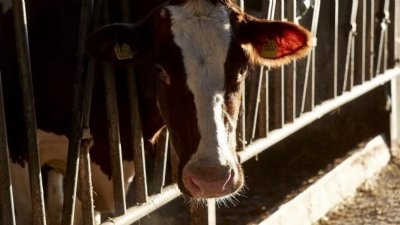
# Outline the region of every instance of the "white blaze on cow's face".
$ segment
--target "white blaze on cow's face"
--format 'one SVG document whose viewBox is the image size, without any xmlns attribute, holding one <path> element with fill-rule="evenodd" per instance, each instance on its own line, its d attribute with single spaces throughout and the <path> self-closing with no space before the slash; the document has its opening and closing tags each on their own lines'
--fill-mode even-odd
<svg viewBox="0 0 400 225">
<path fill-rule="evenodd" d="M 171 30 L 174 37 L 174 41 L 181 50 L 185 72 L 187 77 L 187 85 L 194 97 L 199 133 L 201 137 L 197 151 L 192 157 L 192 161 L 203 161 L 211 164 L 234 165 L 236 160 L 228 145 L 227 132 L 224 125 L 223 112 L 225 81 L 225 64 L 231 40 L 231 28 L 227 12 L 226 7 L 220 4 L 215 5 L 207 1 L 201 0 L 188 1 L 184 6 L 169 6 L 172 25 Z"/>
</svg>

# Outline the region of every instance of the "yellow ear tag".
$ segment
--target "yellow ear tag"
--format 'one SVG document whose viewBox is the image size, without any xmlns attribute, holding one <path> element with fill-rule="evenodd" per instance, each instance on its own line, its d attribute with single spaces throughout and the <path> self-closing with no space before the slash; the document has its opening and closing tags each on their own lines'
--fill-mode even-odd
<svg viewBox="0 0 400 225">
<path fill-rule="evenodd" d="M 114 47 L 114 51 L 116 55 L 118 60 L 123 60 L 132 59 L 134 54 L 134 52 L 133 52 L 128 44 L 124 43 L 121 45 L 120 46 L 117 42 L 116 45 Z"/>
<path fill-rule="evenodd" d="M 261 57 L 266 58 L 276 58 L 277 56 L 278 47 L 275 41 L 271 39 L 266 39 L 265 43 L 263 45 L 260 53 Z"/>
</svg>

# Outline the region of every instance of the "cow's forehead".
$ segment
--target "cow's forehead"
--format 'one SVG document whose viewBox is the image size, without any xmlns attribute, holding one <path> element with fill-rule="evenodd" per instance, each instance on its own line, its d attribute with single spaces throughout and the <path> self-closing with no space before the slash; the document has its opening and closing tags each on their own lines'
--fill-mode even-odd
<svg viewBox="0 0 400 225">
<path fill-rule="evenodd" d="M 181 6 L 169 6 L 168 8 L 171 14 L 171 29 L 174 39 L 175 44 L 180 48 L 182 54 L 187 86 L 193 95 L 196 109 L 198 127 L 201 138 L 197 154 L 200 151 L 203 156 L 211 154 L 218 155 L 209 151 L 217 145 L 220 150 L 225 155 L 224 151 L 229 151 L 227 144 L 227 135 L 223 120 L 223 109 L 225 81 L 225 65 L 231 41 L 231 28 L 226 7 L 219 3 L 215 4 L 204 0 L 192 0 Z"/>
</svg>

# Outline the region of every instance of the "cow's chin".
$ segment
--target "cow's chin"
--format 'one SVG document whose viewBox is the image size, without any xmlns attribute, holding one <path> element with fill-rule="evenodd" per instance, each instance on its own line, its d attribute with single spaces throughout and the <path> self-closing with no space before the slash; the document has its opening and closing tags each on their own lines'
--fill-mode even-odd
<svg viewBox="0 0 400 225">
<path fill-rule="evenodd" d="M 236 169 L 231 171 L 229 175 L 226 179 L 222 180 L 210 181 L 212 182 L 193 180 L 191 176 L 187 176 L 181 175 L 182 179 L 179 180 L 178 185 L 181 191 L 190 204 L 194 203 L 195 204 L 206 202 L 207 199 L 215 199 L 219 203 L 223 203 L 220 205 L 236 205 L 238 201 L 237 197 L 241 195 L 244 185 L 244 177 L 241 166 L 237 165 Z"/>
</svg>

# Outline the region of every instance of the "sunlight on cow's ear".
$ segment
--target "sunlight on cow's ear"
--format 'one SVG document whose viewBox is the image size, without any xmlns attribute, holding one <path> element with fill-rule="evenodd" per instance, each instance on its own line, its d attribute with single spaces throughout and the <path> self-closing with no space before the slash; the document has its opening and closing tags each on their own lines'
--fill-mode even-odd
<svg viewBox="0 0 400 225">
<path fill-rule="evenodd" d="M 116 64 L 126 64 L 133 63 L 139 54 L 149 50 L 148 49 L 151 45 L 151 35 L 143 28 L 129 24 L 119 23 L 103 26 L 89 36 L 86 43 L 86 47 L 88 54 L 98 60 L 107 61 Z"/>
<path fill-rule="evenodd" d="M 235 35 L 241 43 L 243 48 L 248 55 L 251 62 L 268 66 L 275 67 L 289 63 L 293 60 L 304 57 L 310 52 L 312 39 L 310 32 L 301 26 L 289 22 L 277 21 L 270 21 L 262 19 L 258 19 L 245 14 L 237 14 L 233 19 L 233 26 Z"/>
</svg>

